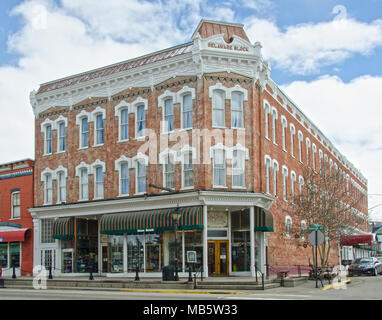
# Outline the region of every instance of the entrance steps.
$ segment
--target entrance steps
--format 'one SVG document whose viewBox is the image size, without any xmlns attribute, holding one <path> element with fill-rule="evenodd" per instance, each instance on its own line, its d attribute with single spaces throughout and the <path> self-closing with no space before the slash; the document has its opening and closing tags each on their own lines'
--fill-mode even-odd
<svg viewBox="0 0 382 320">
<path fill-rule="evenodd" d="M 236 278 L 209 278 L 202 281 L 197 281 L 197 289 L 210 289 L 233 290 L 262 290 L 263 287 L 260 279 L 257 283 L 253 278 L 240 279 Z M 280 283 L 276 282 L 272 280 L 264 280 L 264 290 L 274 288 L 280 287 Z"/>
</svg>

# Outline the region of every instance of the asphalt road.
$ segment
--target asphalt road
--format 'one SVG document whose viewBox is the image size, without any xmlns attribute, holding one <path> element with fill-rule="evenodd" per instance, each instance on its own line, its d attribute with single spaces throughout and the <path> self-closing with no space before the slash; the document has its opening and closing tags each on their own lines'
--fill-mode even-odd
<svg viewBox="0 0 382 320">
<path fill-rule="evenodd" d="M 175 300 L 260 300 L 382 300 L 382 275 L 375 277 L 369 276 L 355 277 L 349 278 L 352 282 L 339 288 L 332 288 L 324 291 L 321 287 L 315 289 L 315 281 L 310 281 L 300 286 L 289 288 L 276 288 L 263 291 L 243 291 L 239 290 L 232 294 L 215 293 L 211 294 L 195 293 L 187 293 L 179 292 L 175 293 L 167 292 L 127 292 L 123 291 L 73 290 L 42 290 L 26 289 L 6 288 L 0 289 L 0 301 L 11 300 L 141 300 L 145 301 L 164 300 L 168 301 Z M 328 285 L 326 280 L 323 285 Z"/>
</svg>

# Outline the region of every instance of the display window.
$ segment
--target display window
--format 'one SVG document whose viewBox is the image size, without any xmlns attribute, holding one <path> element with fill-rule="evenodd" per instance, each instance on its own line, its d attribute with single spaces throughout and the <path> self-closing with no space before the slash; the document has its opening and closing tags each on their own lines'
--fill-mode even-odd
<svg viewBox="0 0 382 320">
<path fill-rule="evenodd" d="M 194 270 L 199 270 L 203 265 L 203 236 L 202 231 L 197 230 L 199 231 L 186 231 L 184 232 L 185 244 L 185 253 L 187 257 L 187 252 L 196 252 L 196 262 L 189 265 Z"/>
<path fill-rule="evenodd" d="M 128 272 L 136 272 L 137 266 L 139 271 L 140 272 L 144 272 L 144 234 L 138 234 L 136 235 L 128 235 L 127 238 L 127 250 Z"/>
<path fill-rule="evenodd" d="M 8 243 L 0 243 L 0 267 L 3 268 L 7 268 L 8 266 Z"/>
<path fill-rule="evenodd" d="M 87 273 L 91 271 L 94 273 L 98 272 L 98 220 L 78 219 L 77 217 L 76 222 L 76 231 L 74 247 L 75 247 L 74 266 L 74 272 L 81 273 Z"/>
<path fill-rule="evenodd" d="M 249 218 L 249 214 L 247 210 L 245 211 L 231 212 L 231 255 L 232 271 L 237 272 L 250 271 L 250 239 Z"/>
<path fill-rule="evenodd" d="M 163 264 L 162 261 L 163 261 L 162 252 L 163 252 L 162 247 L 162 234 L 160 233 L 156 233 L 150 234 L 150 233 L 145 235 L 145 250 L 146 272 L 160 272 Z"/>
<path fill-rule="evenodd" d="M 109 244 L 108 248 L 109 252 L 109 256 L 108 260 L 109 264 L 108 268 L 108 272 L 112 272 L 116 273 L 123 272 L 123 246 L 124 236 L 120 236 L 113 235 L 109 236 Z"/>
</svg>

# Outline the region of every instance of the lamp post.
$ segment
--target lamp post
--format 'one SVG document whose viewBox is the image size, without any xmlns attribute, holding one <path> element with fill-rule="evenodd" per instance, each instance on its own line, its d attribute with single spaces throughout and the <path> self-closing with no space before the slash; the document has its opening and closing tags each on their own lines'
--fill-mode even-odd
<svg viewBox="0 0 382 320">
<path fill-rule="evenodd" d="M 179 220 L 181 216 L 181 213 L 179 209 L 179 204 L 178 204 L 175 210 L 172 214 L 172 218 L 174 223 L 175 237 L 175 277 L 174 281 L 179 281 L 178 270 L 178 263 L 177 240 L 177 236 L 178 226 Z"/>
</svg>

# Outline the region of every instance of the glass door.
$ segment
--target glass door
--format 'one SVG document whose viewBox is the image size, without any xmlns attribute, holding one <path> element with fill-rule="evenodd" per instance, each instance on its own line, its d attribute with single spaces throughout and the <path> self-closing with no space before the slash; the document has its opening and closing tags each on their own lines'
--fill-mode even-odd
<svg viewBox="0 0 382 320">
<path fill-rule="evenodd" d="M 208 240 L 208 267 L 209 275 L 214 276 L 224 276 L 228 275 L 228 259 L 229 255 L 228 244 L 229 246 L 228 240 Z"/>
<path fill-rule="evenodd" d="M 73 249 L 63 249 L 62 252 L 62 273 L 72 273 L 73 269 Z"/>
</svg>

